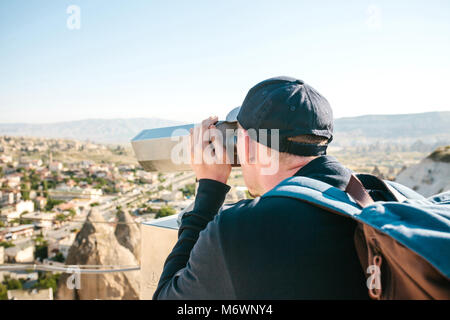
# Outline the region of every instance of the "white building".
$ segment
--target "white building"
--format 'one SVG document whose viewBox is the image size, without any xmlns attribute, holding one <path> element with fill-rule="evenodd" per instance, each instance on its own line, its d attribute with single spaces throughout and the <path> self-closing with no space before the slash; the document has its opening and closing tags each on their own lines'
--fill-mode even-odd
<svg viewBox="0 0 450 320">
<path fill-rule="evenodd" d="M 11 221 L 20 217 L 22 213 L 27 212 L 33 212 L 34 210 L 34 203 L 31 201 L 19 201 L 15 206 L 11 206 L 5 207 L 0 210 L 1 218 L 1 220 Z"/>
<path fill-rule="evenodd" d="M 7 241 L 20 239 L 23 238 L 29 238 L 33 236 L 34 232 L 34 227 L 31 223 L 27 225 L 18 225 L 20 226 L 6 228 L 3 232 L 3 238 L 7 240 Z"/>
<path fill-rule="evenodd" d="M 62 254 L 65 258 L 67 258 L 69 251 L 69 250 L 73 243 L 76 237 L 76 235 L 74 232 L 70 232 L 63 236 L 63 237 L 50 240 L 49 239 L 48 250 L 48 257 L 51 258 L 55 256 L 58 252 Z"/>
<path fill-rule="evenodd" d="M 58 172 L 62 170 L 63 166 L 61 162 L 54 161 L 49 164 L 49 170 L 52 172 Z"/>
<path fill-rule="evenodd" d="M 157 179 L 157 175 L 156 174 L 151 172 L 147 172 L 143 170 L 140 170 L 136 171 L 136 176 L 145 182 L 150 184 L 151 183 Z"/>
<path fill-rule="evenodd" d="M 26 201 L 20 201 L 20 202 L 16 204 L 16 211 L 17 211 L 19 215 L 25 212 L 33 212 L 34 210 L 34 202 L 30 200 Z"/>
<path fill-rule="evenodd" d="M 31 243 L 24 243 L 22 244 L 18 244 L 13 247 L 6 248 L 5 251 L 5 257 L 8 263 L 30 263 L 34 261 L 34 245 Z"/>
<path fill-rule="evenodd" d="M 100 198 L 103 194 L 102 190 L 100 189 L 89 188 L 71 187 L 64 185 L 59 185 L 56 189 L 52 189 L 48 191 L 51 198 L 57 200 L 61 200 L 68 201 L 74 199 L 87 199 L 94 200 Z"/>
<path fill-rule="evenodd" d="M 1 247 L 0 245 L 0 264 L 3 264 L 4 262 L 4 247 Z"/>
<path fill-rule="evenodd" d="M 3 163 L 8 163 L 12 162 L 12 157 L 7 155 L 4 155 L 4 154 L 0 156 L 0 162 Z"/>
<path fill-rule="evenodd" d="M 18 191 L 11 191 L 7 192 L 2 192 L 0 202 L 1 204 L 6 205 L 13 204 L 20 201 L 21 197 L 21 193 Z"/>
<path fill-rule="evenodd" d="M 36 227 L 47 229 L 47 228 L 51 228 L 53 225 L 53 221 L 56 217 L 56 213 L 52 212 L 32 212 L 21 215 L 21 218 L 26 219 L 32 220 L 33 225 Z"/>
<path fill-rule="evenodd" d="M 174 201 L 183 200 L 183 195 L 181 191 L 173 191 L 163 190 L 159 192 L 159 198 L 165 201 Z"/>
</svg>

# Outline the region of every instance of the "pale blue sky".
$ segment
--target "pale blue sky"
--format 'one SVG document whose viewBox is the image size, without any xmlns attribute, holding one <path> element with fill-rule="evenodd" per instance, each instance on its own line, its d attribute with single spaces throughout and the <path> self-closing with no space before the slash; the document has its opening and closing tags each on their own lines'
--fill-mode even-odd
<svg viewBox="0 0 450 320">
<path fill-rule="evenodd" d="M 240 105 L 250 87 L 269 76 L 287 75 L 297 77 L 312 85 L 330 101 L 336 117 L 368 114 L 421 112 L 450 109 L 450 0 L 331 1 L 228 1 L 72 0 L 0 0 L 0 122 L 50 122 L 97 118 L 157 117 L 185 121 L 197 121 L 212 114 L 224 117 L 229 109 Z M 74 4 L 81 8 L 81 30 L 67 29 L 67 6 Z"/>
</svg>

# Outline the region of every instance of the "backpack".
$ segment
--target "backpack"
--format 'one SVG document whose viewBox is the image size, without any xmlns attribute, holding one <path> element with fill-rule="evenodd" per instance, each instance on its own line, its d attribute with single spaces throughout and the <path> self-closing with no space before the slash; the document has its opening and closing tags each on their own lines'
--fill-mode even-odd
<svg viewBox="0 0 450 320">
<path fill-rule="evenodd" d="M 286 179 L 261 197 L 281 196 L 293 198 L 303 201 L 327 211 L 353 219 L 357 222 L 354 238 L 356 251 L 367 278 L 366 283 L 369 295 L 373 299 L 450 299 L 450 191 L 427 198 L 404 186 L 394 182 L 381 180 L 372 175 L 352 174 L 346 190 L 343 191 L 324 182 L 305 177 L 295 176 Z M 371 189 L 383 193 L 385 199 L 381 201 L 374 201 L 367 191 Z"/>
</svg>

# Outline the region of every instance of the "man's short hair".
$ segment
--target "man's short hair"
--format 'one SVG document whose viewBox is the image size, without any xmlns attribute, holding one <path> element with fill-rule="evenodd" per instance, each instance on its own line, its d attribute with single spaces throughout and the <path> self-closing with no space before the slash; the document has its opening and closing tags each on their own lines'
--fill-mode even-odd
<svg viewBox="0 0 450 320">
<path fill-rule="evenodd" d="M 320 145 L 327 145 L 329 141 L 329 139 L 325 137 L 321 136 L 313 135 L 309 134 L 305 134 L 303 135 L 302 135 L 286 138 L 290 141 L 307 144 Z"/>
</svg>

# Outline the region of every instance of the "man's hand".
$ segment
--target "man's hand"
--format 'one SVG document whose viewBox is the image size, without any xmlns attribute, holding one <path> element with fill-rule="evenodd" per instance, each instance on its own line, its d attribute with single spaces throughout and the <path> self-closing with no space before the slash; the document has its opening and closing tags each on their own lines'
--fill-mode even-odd
<svg viewBox="0 0 450 320">
<path fill-rule="evenodd" d="M 231 164 L 227 164 L 226 159 L 226 152 L 223 147 L 221 139 L 215 139 L 215 134 L 217 130 L 214 125 L 218 121 L 218 117 L 211 117 L 201 122 L 201 125 L 190 130 L 191 167 L 195 173 L 198 180 L 203 179 L 209 179 L 218 181 L 224 183 L 226 183 L 231 171 Z"/>
</svg>

